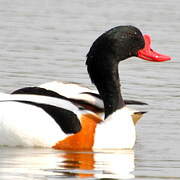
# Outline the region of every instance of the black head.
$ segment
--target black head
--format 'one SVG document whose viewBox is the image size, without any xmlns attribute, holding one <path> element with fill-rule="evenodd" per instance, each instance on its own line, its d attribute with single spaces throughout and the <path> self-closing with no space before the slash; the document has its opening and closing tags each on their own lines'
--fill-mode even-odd
<svg viewBox="0 0 180 180">
<path fill-rule="evenodd" d="M 120 88 L 119 76 L 118 71 L 118 63 L 123 60 L 129 57 L 137 55 L 138 50 L 143 48 L 145 44 L 144 39 L 141 32 L 136 28 L 132 26 L 118 26 L 106 32 L 96 39 L 89 51 L 87 55 L 87 60 L 86 62 L 89 75 L 92 81 L 96 86 L 103 100 L 105 109 L 105 117 L 106 117 L 117 109 L 121 108 L 125 105 L 121 95 Z"/>
<path fill-rule="evenodd" d="M 104 33 L 98 38 L 94 42 L 87 55 L 87 60 L 86 62 L 89 75 L 92 81 L 96 86 L 103 100 L 105 109 L 105 117 L 112 113 L 116 110 L 121 108 L 125 105 L 121 94 L 120 87 L 119 75 L 118 70 L 118 63 L 121 61 L 133 56 L 136 56 L 142 59 L 155 62 L 160 61 L 165 61 L 170 59 L 170 57 L 155 52 L 151 47 L 151 40 L 149 35 L 145 35 L 143 36 L 139 29 L 133 26 L 119 26 L 114 28 L 113 28 L 108 31 Z"/>
<path fill-rule="evenodd" d="M 92 59 L 98 61 L 104 61 L 108 59 L 114 60 L 117 62 L 119 62 L 132 56 L 137 56 L 138 50 L 143 49 L 145 44 L 143 36 L 139 29 L 133 26 L 119 26 L 114 28 L 113 28 L 108 31 L 104 33 L 98 38 L 95 41 L 89 51 L 87 55 L 87 66 L 90 62 L 91 64 Z"/>
</svg>

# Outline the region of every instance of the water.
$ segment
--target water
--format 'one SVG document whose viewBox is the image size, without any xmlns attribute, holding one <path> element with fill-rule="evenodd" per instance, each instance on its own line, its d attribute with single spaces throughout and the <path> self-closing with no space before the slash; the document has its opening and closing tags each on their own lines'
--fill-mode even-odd
<svg viewBox="0 0 180 180">
<path fill-rule="evenodd" d="M 180 85 L 179 60 L 180 55 L 179 51 L 180 37 L 179 33 L 180 27 L 180 1 L 176 0 L 153 0 L 149 1 L 137 0 L 132 1 L 130 0 L 123 1 L 115 0 L 104 1 L 100 0 L 70 0 L 33 0 L 29 1 L 23 0 L 0 0 L 0 85 L 0 90 L 4 92 L 10 92 L 17 88 L 26 86 L 35 85 L 53 80 L 57 80 L 78 82 L 93 88 L 87 74 L 85 65 L 85 57 L 93 41 L 102 33 L 112 27 L 119 25 L 130 24 L 139 27 L 143 33 L 150 33 L 153 39 L 153 48 L 161 52 L 169 55 L 173 57 L 172 61 L 161 63 L 153 63 L 133 58 L 120 64 L 120 72 L 123 92 L 123 96 L 129 99 L 141 100 L 146 102 L 150 105 L 144 108 L 149 112 L 142 119 L 137 126 L 137 141 L 133 151 L 95 152 L 66 152 L 49 149 L 14 148 L 0 147 L 0 180 L 30 180 L 34 179 L 38 180 L 73 179 L 99 179 L 103 178 L 148 180 L 155 179 L 180 179 L 180 124 L 179 120 L 180 112 L 180 93 L 179 89 Z"/>
</svg>

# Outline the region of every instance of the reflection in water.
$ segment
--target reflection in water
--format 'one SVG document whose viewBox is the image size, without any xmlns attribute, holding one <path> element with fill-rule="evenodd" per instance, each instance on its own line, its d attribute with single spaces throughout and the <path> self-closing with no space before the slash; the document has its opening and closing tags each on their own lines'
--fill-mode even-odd
<svg viewBox="0 0 180 180">
<path fill-rule="evenodd" d="M 99 179 L 103 178 L 118 179 L 122 178 L 125 179 L 129 179 L 134 177 L 132 173 L 134 169 L 134 152 L 129 150 L 125 151 L 103 152 L 81 152 L 59 151 L 51 149 L 35 148 L 13 148 L 13 151 L 9 151 L 9 148 L 1 147 L 0 150 L 0 157 L 1 161 L 0 166 L 0 180 L 15 179 L 30 180 L 35 179 L 42 180 L 46 179 L 51 180 L 64 178 L 69 180 L 70 179 L 78 179 L 82 178 L 91 179 Z"/>
<path fill-rule="evenodd" d="M 24 180 L 33 179 L 43 180 L 46 179 L 50 180 L 66 178 L 71 179 L 87 178 L 88 179 L 99 179 L 103 178 L 116 179 L 121 179 L 119 178 L 127 179 L 134 178 L 134 175 L 132 173 L 134 170 L 134 151 L 128 150 L 117 150 L 105 152 L 88 152 L 66 151 L 59 151 L 51 149 L 47 149 L 39 148 L 35 149 L 29 148 L 14 148 L 14 150 L 9 153 L 8 148 L 4 147 L 0 147 L 0 159 L 1 157 L 0 170 L 1 180 L 8 179 L 16 179 L 20 178 Z"/>
<path fill-rule="evenodd" d="M 98 152 L 95 153 L 91 152 L 64 152 L 58 155 L 59 157 L 58 168 L 53 172 L 59 173 L 66 176 L 87 177 L 104 178 L 120 178 L 127 179 L 134 178 L 134 176 L 132 173 L 134 169 L 134 152 L 129 150 L 120 150 L 122 151 L 106 152 L 102 153 Z"/>
<path fill-rule="evenodd" d="M 95 156 L 95 161 L 96 161 L 95 165 L 95 169 L 103 171 L 102 172 L 102 174 L 96 174 L 96 177 L 101 177 L 101 175 L 104 179 L 104 177 L 109 178 L 120 178 L 127 179 L 134 178 L 134 176 L 132 173 L 134 170 L 134 151 L 132 150 L 120 150 L 122 151 L 118 151 L 103 153 L 96 153 Z"/>
<path fill-rule="evenodd" d="M 93 172 L 95 160 L 94 162 L 94 154 L 90 152 L 66 152 L 64 153 L 59 155 L 61 159 L 62 157 L 63 159 L 59 164 L 59 171 L 62 172 L 64 171 L 65 174 L 70 176 L 87 177 L 93 177 Z"/>
</svg>

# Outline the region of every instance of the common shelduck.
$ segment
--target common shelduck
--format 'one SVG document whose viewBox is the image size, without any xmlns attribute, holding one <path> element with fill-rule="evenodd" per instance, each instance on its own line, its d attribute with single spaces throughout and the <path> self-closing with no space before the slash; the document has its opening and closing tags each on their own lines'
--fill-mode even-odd
<svg viewBox="0 0 180 180">
<path fill-rule="evenodd" d="M 87 88 L 73 85 L 69 85 L 63 90 L 57 88 L 56 83 L 47 83 L 37 87 L 28 87 L 17 90 L 10 94 L 0 93 L 0 145 L 15 146 L 23 146 L 52 147 L 56 149 L 73 150 L 115 149 L 133 148 L 136 139 L 135 128 L 132 117 L 136 112 L 127 108 L 121 94 L 118 67 L 119 62 L 133 56 L 150 61 L 156 62 L 170 60 L 169 56 L 160 54 L 152 50 L 150 46 L 151 42 L 149 35 L 143 35 L 137 27 L 129 26 L 119 26 L 109 30 L 96 39 L 88 53 L 86 63 L 88 72 L 92 82 L 96 87 L 99 93 L 93 92 Z M 61 84 L 65 87 L 64 83 Z"/>
</svg>

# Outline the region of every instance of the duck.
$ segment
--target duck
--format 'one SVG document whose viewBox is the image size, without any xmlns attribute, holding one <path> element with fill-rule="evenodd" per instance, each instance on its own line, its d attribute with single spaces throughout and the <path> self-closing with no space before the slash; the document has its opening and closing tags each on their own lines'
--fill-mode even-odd
<svg viewBox="0 0 180 180">
<path fill-rule="evenodd" d="M 98 93 L 92 91 L 87 88 L 78 85 L 62 83 L 62 87 L 66 87 L 64 90 L 56 88 L 57 82 L 46 83 L 39 86 L 31 87 L 27 87 L 16 90 L 10 94 L 0 93 L 0 146 L 7 146 L 40 147 L 49 147 L 62 150 L 81 150 L 79 151 L 102 149 L 133 149 L 136 140 L 135 123 L 133 120 L 133 116 L 136 112 L 128 108 L 122 97 L 118 66 L 120 62 L 134 56 L 148 61 L 159 62 L 170 60 L 170 56 L 165 55 L 155 52 L 151 47 L 151 39 L 149 35 L 143 35 L 137 27 L 130 26 L 117 26 L 105 32 L 94 41 L 87 55 L 86 64 L 88 73 L 92 83 L 96 86 Z M 144 114 L 137 111 L 137 113 Z"/>
</svg>

